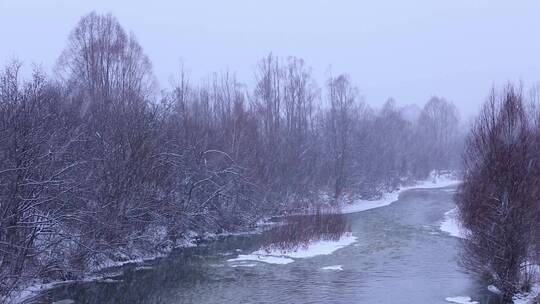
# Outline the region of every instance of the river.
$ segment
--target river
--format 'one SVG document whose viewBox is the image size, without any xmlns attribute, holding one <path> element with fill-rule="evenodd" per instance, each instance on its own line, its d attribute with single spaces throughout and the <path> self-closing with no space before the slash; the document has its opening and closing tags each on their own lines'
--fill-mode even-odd
<svg viewBox="0 0 540 304">
<path fill-rule="evenodd" d="M 480 303 L 494 303 L 493 296 L 487 291 L 485 286 L 463 271 L 458 264 L 460 240 L 438 229 L 445 212 L 455 207 L 453 201 L 454 187 L 433 189 L 414 189 L 403 192 L 397 201 L 390 205 L 347 215 L 355 242 L 328 255 L 320 255 L 309 258 L 295 259 L 292 263 L 280 265 L 255 262 L 246 267 L 236 267 L 228 260 L 259 249 L 262 236 L 257 234 L 225 237 L 202 246 L 177 251 L 169 256 L 140 264 L 124 266 L 119 274 L 99 281 L 64 284 L 48 291 L 41 297 L 42 302 L 80 303 L 295 303 L 448 303 L 447 298 L 452 297 L 467 296 Z M 326 270 L 321 268 L 333 266 Z"/>
</svg>

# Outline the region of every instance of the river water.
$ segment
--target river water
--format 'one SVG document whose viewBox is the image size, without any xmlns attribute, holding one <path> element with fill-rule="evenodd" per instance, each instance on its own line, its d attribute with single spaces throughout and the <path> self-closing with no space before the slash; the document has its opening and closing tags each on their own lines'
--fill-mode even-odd
<svg viewBox="0 0 540 304">
<path fill-rule="evenodd" d="M 100 281 L 65 284 L 46 292 L 41 299 L 45 302 L 77 303 L 300 303 L 448 303 L 447 297 L 468 296 L 480 303 L 495 303 L 485 286 L 463 271 L 458 264 L 460 239 L 451 236 L 438 229 L 445 212 L 455 207 L 452 200 L 454 187 L 434 189 L 416 189 L 403 192 L 397 201 L 387 206 L 347 215 L 356 242 L 330 254 L 300 259 L 285 265 L 270 264 L 255 262 L 253 267 L 234 267 L 226 260 L 235 258 L 240 254 L 247 254 L 261 248 L 262 235 L 247 235 L 226 237 L 201 246 L 178 251 L 167 257 L 137 265 L 123 266 L 121 274 Z M 340 265 L 342 270 L 322 270 L 322 267 Z"/>
</svg>

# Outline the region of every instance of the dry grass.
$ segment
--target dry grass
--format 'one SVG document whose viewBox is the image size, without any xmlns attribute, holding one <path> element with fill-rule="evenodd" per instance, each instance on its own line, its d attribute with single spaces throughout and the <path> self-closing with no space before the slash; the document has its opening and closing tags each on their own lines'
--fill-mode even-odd
<svg viewBox="0 0 540 304">
<path fill-rule="evenodd" d="M 345 216 L 333 209 L 325 208 L 318 208 L 315 214 L 305 215 L 293 215 L 285 218 L 285 223 L 268 231 L 265 235 L 263 248 L 268 252 L 273 250 L 290 251 L 300 248 L 305 248 L 311 242 L 319 240 L 332 240 L 337 241 L 346 233 L 351 231 L 350 226 Z"/>
</svg>

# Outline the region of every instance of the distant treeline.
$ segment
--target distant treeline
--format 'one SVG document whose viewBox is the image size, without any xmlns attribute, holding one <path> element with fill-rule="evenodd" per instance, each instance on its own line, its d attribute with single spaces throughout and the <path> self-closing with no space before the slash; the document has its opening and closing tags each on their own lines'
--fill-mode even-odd
<svg viewBox="0 0 540 304">
<path fill-rule="evenodd" d="M 374 198 L 402 183 L 427 177 L 432 170 L 454 169 L 458 166 L 462 140 L 457 109 L 450 101 L 434 97 L 421 109 L 411 106 L 399 109 L 391 99 L 378 111 L 366 105 L 347 75 L 331 76 L 323 87 L 318 87 L 304 61 L 294 57 L 284 59 L 269 55 L 261 60 L 256 70 L 255 88 L 249 89 L 229 73 L 216 74 L 209 81 L 194 85 L 182 71 L 172 89 L 158 90 L 150 62 L 135 38 L 124 30 L 113 16 L 92 13 L 83 17 L 71 33 L 66 48 L 60 56 L 53 76 L 36 69 L 30 79 L 20 79 L 21 63 L 9 63 L 0 74 L 0 297 L 22 281 L 34 278 L 67 279 L 79 276 L 103 260 L 128 258 L 133 251 L 141 252 L 171 248 L 192 233 L 225 232 L 248 226 L 265 216 L 289 210 L 301 210 L 327 196 L 335 203 L 346 197 Z"/>
</svg>

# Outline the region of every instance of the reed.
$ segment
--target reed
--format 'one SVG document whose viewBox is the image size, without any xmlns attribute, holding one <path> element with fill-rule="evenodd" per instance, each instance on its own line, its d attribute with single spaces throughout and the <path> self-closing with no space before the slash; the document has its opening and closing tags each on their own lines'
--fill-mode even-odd
<svg viewBox="0 0 540 304">
<path fill-rule="evenodd" d="M 305 248 L 312 242 L 322 240 L 328 240 L 337 241 L 345 234 L 351 231 L 346 216 L 342 214 L 334 208 L 318 208 L 314 214 L 298 215 L 287 216 L 284 220 L 284 224 L 274 228 L 265 233 L 263 240 L 263 249 L 268 252 L 277 250 L 283 252 L 296 250 L 300 248 Z"/>
</svg>

